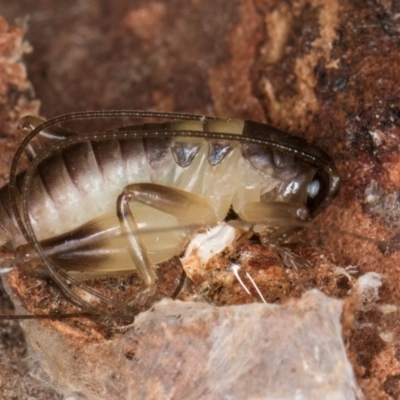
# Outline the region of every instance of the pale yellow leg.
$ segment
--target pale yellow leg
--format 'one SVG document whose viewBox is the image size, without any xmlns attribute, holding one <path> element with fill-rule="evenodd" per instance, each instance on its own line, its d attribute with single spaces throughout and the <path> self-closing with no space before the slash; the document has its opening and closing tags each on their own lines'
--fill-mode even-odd
<svg viewBox="0 0 400 400">
<path fill-rule="evenodd" d="M 244 221 L 254 223 L 253 231 L 259 235 L 262 243 L 275 249 L 280 255 L 284 263 L 288 267 L 295 268 L 299 265 L 303 267 L 309 267 L 309 264 L 286 248 L 281 246 L 282 241 L 296 229 L 304 226 L 309 217 L 308 211 L 306 207 L 300 204 L 280 202 L 256 202 L 245 204 L 239 215 Z"/>
<path fill-rule="evenodd" d="M 202 225 L 213 225 L 217 222 L 217 218 L 211 206 L 202 198 L 193 194 L 171 187 L 150 183 L 139 183 L 126 186 L 117 201 L 117 213 L 121 226 L 122 233 L 126 234 L 130 256 L 138 271 L 148 292 L 152 291 L 156 281 L 156 277 L 154 266 L 149 258 L 147 250 L 138 232 L 138 227 L 134 216 L 129 206 L 129 203 L 138 202 L 169 214 L 188 223 Z"/>
</svg>

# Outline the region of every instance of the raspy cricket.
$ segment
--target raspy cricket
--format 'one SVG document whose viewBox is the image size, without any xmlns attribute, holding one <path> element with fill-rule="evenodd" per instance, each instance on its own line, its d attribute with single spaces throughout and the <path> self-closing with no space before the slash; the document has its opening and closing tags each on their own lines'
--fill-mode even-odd
<svg viewBox="0 0 400 400">
<path fill-rule="evenodd" d="M 45 122 L 35 117 L 25 117 L 19 126 L 27 134 L 17 151 L 12 164 L 9 183 L 0 190 L 0 243 L 14 248 L 14 264 L 23 265 L 26 273 L 49 276 L 67 298 L 87 312 L 99 315 L 136 315 L 139 306 L 157 292 L 156 264 L 178 257 L 199 229 L 210 229 L 225 221 L 248 236 L 257 235 L 263 244 L 279 246 L 283 238 L 308 222 L 329 205 L 339 190 L 341 181 L 334 163 L 325 152 L 301 138 L 262 123 L 185 114 L 136 111 L 106 111 L 68 114 Z M 132 271 L 140 277 L 141 287 L 135 296 L 124 303 L 105 296 L 87 285 L 85 281 Z M 28 155 L 29 167 L 21 172 L 19 167 L 22 154 Z"/>
</svg>

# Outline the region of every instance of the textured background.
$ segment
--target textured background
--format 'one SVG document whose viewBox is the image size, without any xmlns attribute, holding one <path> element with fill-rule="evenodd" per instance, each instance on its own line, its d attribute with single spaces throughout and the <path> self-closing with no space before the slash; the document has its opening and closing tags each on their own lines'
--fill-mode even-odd
<svg viewBox="0 0 400 400">
<path fill-rule="evenodd" d="M 31 88 L 18 59 L 29 48 L 21 42 L 23 30 L 0 23 L 0 177 L 5 181 L 15 145 L 12 134 L 19 115 L 37 110 L 39 99 L 41 115 L 48 117 L 76 110 L 123 108 L 195 112 L 265 121 L 307 137 L 329 152 L 335 160 L 345 181 L 339 198 L 317 221 L 323 228 L 340 229 L 379 239 L 390 239 L 397 244 L 400 221 L 400 164 L 398 148 L 400 133 L 400 87 L 398 82 L 400 59 L 400 9 L 398 3 L 384 0 L 346 2 L 341 0 L 327 2 L 320 0 L 282 2 L 277 0 L 150 1 L 77 1 L 63 2 L 51 0 L 19 1 L 0 4 L 0 13 L 12 26 L 16 18 L 22 18 L 27 29 L 25 36 L 33 50 L 24 57 Z M 354 327 L 345 333 L 347 348 L 360 385 L 370 399 L 394 399 L 400 396 L 400 356 L 397 306 L 400 302 L 399 283 L 399 253 L 394 246 L 379 246 L 332 231 L 321 236 L 324 256 L 337 265 L 358 265 L 358 274 L 372 270 L 385 274 L 379 302 L 359 309 L 354 315 Z M 15 324 L 1 322 L 1 386 L 6 399 L 35 397 L 48 400 L 53 397 L 26 375 L 26 367 L 18 362 L 25 356 L 22 336 Z M 351 279 L 344 277 L 334 281 L 311 273 L 302 278 L 301 289 L 316 287 L 330 294 L 345 295 L 352 287 Z M 294 289 L 300 285 L 292 282 Z"/>
</svg>

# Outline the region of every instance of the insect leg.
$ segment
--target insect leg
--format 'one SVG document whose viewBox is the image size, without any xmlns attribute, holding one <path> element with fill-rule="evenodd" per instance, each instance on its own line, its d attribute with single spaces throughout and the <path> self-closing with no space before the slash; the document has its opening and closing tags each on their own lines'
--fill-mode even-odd
<svg viewBox="0 0 400 400">
<path fill-rule="evenodd" d="M 181 276 L 179 282 L 172 295 L 171 294 L 171 298 L 175 300 L 177 296 L 178 296 L 184 285 L 185 281 L 187 277 L 181 261 L 178 256 L 175 256 L 173 261 L 178 264 L 181 268 L 182 271 Z"/>
<path fill-rule="evenodd" d="M 296 269 L 298 265 L 306 268 L 310 268 L 308 262 L 295 255 L 289 250 L 280 245 L 283 239 L 292 233 L 296 229 L 305 226 L 309 216 L 308 210 L 305 206 L 296 203 L 274 202 L 256 202 L 245 204 L 239 214 L 240 217 L 246 221 L 255 223 L 253 231 L 260 235 L 261 242 L 265 245 L 275 249 L 281 257 L 284 263 L 287 267 Z"/>
<path fill-rule="evenodd" d="M 308 218 L 308 211 L 306 207 L 300 204 L 284 202 L 274 202 L 258 202 L 246 203 L 240 211 L 239 214 L 244 221 L 265 223 L 269 226 L 269 220 L 277 221 L 281 220 L 284 226 L 292 225 L 297 226 L 299 221 L 306 221 Z"/>
<path fill-rule="evenodd" d="M 129 206 L 129 203 L 138 202 L 146 205 L 158 210 L 169 214 L 177 218 L 177 226 L 181 224 L 180 220 L 189 223 L 203 225 L 214 225 L 218 220 L 211 206 L 202 198 L 191 193 L 174 188 L 157 184 L 149 183 L 140 183 L 126 186 L 117 201 L 117 213 L 121 226 L 121 230 L 126 234 L 129 245 L 129 253 L 136 268 L 149 292 L 151 292 L 155 286 L 156 276 L 153 265 L 150 259 L 146 248 L 139 233 L 136 220 Z"/>
</svg>

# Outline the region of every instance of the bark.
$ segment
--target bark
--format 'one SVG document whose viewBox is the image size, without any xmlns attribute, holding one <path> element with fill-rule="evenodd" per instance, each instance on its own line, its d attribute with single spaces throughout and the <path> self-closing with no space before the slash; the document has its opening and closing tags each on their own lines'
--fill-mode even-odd
<svg viewBox="0 0 400 400">
<path fill-rule="evenodd" d="M 368 399 L 387 399 L 400 397 L 399 327 L 399 253 L 398 246 L 400 183 L 399 141 L 400 131 L 400 91 L 398 83 L 400 55 L 399 24 L 399 5 L 393 1 L 344 1 L 298 0 L 285 3 L 277 0 L 157 1 L 77 1 L 64 3 L 48 0 L 39 0 L 33 5 L 28 0 L 0 6 L 0 13 L 10 21 L 19 16 L 29 15 L 27 38 L 34 50 L 24 58 L 30 80 L 42 105 L 41 114 L 47 117 L 78 110 L 127 108 L 194 112 L 265 121 L 303 136 L 319 145 L 333 157 L 343 178 L 342 191 L 332 206 L 318 218 L 318 223 L 325 231 L 319 235 L 311 234 L 306 246 L 293 245 L 295 250 L 316 265 L 311 271 L 293 271 L 285 275 L 282 294 L 273 295 L 280 299 L 300 295 L 310 288 L 317 288 L 329 295 L 344 298 L 355 292 L 355 278 L 369 272 L 383 273 L 383 284 L 379 291 L 379 299 L 350 306 L 344 315 L 344 340 L 360 386 Z M 10 135 L 17 120 L 26 111 L 35 112 L 38 105 L 32 98 L 22 64 L 17 60 L 26 49 L 22 43 L 23 28 L 10 28 L 4 20 L 0 27 L 0 79 L 1 178 L 5 181 L 15 145 Z M 356 275 L 334 274 L 335 268 L 357 265 Z M 345 231 L 386 242 L 379 244 L 339 232 Z"/>
</svg>

